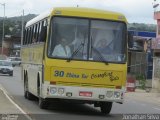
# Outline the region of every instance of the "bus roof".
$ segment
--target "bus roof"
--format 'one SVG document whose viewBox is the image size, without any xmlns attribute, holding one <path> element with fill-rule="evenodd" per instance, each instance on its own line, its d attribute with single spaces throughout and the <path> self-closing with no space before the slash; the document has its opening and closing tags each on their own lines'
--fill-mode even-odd
<svg viewBox="0 0 160 120">
<path fill-rule="evenodd" d="M 107 19 L 114 20 L 123 21 L 127 22 L 125 16 L 123 14 L 116 12 L 115 12 L 104 10 L 89 8 L 73 7 L 58 7 L 60 8 L 56 8 L 52 11 L 52 15 L 69 16 L 81 17 L 92 18 Z"/>
<path fill-rule="evenodd" d="M 50 15 L 53 16 L 53 15 L 60 16 L 73 16 L 78 17 L 76 16 L 81 17 L 92 18 L 107 19 L 120 21 L 124 21 L 127 22 L 127 21 L 124 15 L 120 13 L 116 12 L 109 11 L 96 9 L 90 8 L 73 7 L 57 7 L 53 9 L 45 12 L 34 18 L 28 22 L 27 21 L 26 27 L 27 27 L 39 21 L 44 19 L 45 18 L 49 17 Z"/>
<path fill-rule="evenodd" d="M 50 15 L 51 11 L 50 9 L 49 11 L 47 11 L 41 14 L 27 22 L 26 27 L 27 27 L 37 22 L 46 18 Z"/>
</svg>

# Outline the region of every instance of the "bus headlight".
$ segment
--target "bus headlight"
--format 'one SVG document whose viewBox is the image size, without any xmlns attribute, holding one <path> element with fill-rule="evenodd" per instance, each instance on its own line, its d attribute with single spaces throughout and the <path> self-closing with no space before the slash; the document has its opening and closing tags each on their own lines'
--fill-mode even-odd
<svg viewBox="0 0 160 120">
<path fill-rule="evenodd" d="M 106 97 L 111 98 L 113 95 L 113 91 L 107 91 L 106 96 Z"/>
<path fill-rule="evenodd" d="M 51 94 L 55 94 L 57 92 L 57 88 L 53 87 L 50 87 L 50 92 Z"/>
<path fill-rule="evenodd" d="M 62 94 L 60 95 L 64 94 L 64 88 L 59 88 L 58 90 L 58 94 Z"/>
<path fill-rule="evenodd" d="M 115 91 L 114 94 L 115 99 L 116 98 L 120 98 L 121 95 L 120 92 Z"/>
</svg>

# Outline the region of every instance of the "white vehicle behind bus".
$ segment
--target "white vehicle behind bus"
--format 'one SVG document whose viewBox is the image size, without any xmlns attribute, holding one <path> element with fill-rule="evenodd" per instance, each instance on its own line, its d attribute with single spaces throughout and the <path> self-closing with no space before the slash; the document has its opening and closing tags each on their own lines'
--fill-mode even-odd
<svg viewBox="0 0 160 120">
<path fill-rule="evenodd" d="M 20 66 L 21 64 L 21 58 L 19 57 L 10 57 L 8 58 L 10 62 L 11 60 L 12 66 Z"/>
</svg>

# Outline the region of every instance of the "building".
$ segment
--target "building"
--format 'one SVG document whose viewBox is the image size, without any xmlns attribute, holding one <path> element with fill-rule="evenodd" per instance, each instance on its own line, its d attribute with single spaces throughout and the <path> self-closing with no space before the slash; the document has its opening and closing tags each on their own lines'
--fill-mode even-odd
<svg viewBox="0 0 160 120">
<path fill-rule="evenodd" d="M 19 57 L 20 55 L 21 41 L 21 37 L 18 35 L 10 36 L 12 35 L 6 35 L 4 40 L 3 43 L 3 54 L 7 56 L 15 56 Z M 0 53 L 2 53 L 2 47 L 0 47 Z"/>
<path fill-rule="evenodd" d="M 153 51 L 152 42 L 155 41 L 156 35 L 156 33 L 155 32 L 139 31 L 129 31 L 129 33 L 133 35 L 132 48 L 129 52 L 128 54 L 129 56 L 128 65 L 129 67 L 128 72 L 132 74 L 145 76 L 146 80 L 147 80 L 146 83 L 147 87 L 152 87 L 152 82 L 153 60 Z"/>
<path fill-rule="evenodd" d="M 160 11 L 154 11 L 154 18 L 157 22 L 157 26 L 156 37 L 155 41 L 153 43 L 153 47 L 154 51 L 152 52 L 154 52 L 153 61 L 153 82 L 152 87 L 156 89 L 154 90 L 158 90 L 160 93 Z"/>
</svg>

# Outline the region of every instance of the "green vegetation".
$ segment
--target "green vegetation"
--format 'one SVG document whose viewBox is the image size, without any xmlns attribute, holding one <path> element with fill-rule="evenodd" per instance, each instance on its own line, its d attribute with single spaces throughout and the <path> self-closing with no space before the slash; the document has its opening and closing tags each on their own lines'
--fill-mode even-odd
<svg viewBox="0 0 160 120">
<path fill-rule="evenodd" d="M 20 15 L 19 17 L 15 17 L 5 18 L 5 37 L 7 35 L 12 36 L 10 35 L 19 36 L 21 35 L 21 26 L 22 22 L 20 21 L 22 21 L 22 17 Z M 0 17 L 0 47 L 1 45 L 2 41 L 1 43 L 2 38 L 3 28 L 3 19 L 4 18 Z M 25 16 L 24 17 L 24 23 L 25 23 L 30 20 L 36 16 L 38 15 L 30 14 Z"/>
<path fill-rule="evenodd" d="M 143 89 L 144 91 L 146 82 L 145 75 L 141 74 L 136 74 L 136 80 L 137 80 L 139 84 L 138 88 Z"/>
<path fill-rule="evenodd" d="M 155 24 L 151 24 L 137 23 L 132 23 L 128 24 L 128 30 L 142 31 L 155 32 L 156 32 L 156 25 Z"/>
</svg>

